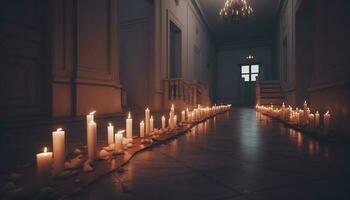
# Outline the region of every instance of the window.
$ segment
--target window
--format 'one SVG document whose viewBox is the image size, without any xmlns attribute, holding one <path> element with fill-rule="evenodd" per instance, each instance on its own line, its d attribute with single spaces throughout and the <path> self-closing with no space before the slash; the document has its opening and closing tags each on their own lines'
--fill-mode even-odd
<svg viewBox="0 0 350 200">
<path fill-rule="evenodd" d="M 261 67 L 257 64 L 253 64 L 249 65 L 250 64 L 243 64 L 245 65 L 241 65 L 241 77 L 244 78 L 245 83 L 246 82 L 255 82 L 259 73 L 259 67 Z"/>
</svg>

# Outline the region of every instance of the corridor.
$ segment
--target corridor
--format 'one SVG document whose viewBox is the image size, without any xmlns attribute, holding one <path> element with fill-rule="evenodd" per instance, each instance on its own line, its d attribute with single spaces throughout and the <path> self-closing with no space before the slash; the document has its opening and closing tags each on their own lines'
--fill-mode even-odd
<svg viewBox="0 0 350 200">
<path fill-rule="evenodd" d="M 350 152 L 350 147 L 346 144 L 317 141 L 293 130 L 285 128 L 282 124 L 262 115 L 258 114 L 252 109 L 234 108 L 228 113 L 220 115 L 197 126 L 190 132 L 168 143 L 138 154 L 121 170 L 102 179 L 72 198 L 79 199 L 238 199 L 322 199 L 350 199 L 349 169 L 350 163 L 348 156 Z"/>
</svg>

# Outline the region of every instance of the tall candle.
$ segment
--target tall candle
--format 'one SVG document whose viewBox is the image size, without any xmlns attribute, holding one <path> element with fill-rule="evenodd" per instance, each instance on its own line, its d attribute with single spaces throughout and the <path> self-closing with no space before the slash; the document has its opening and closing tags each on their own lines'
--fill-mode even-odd
<svg viewBox="0 0 350 200">
<path fill-rule="evenodd" d="M 166 123 L 165 118 L 166 117 L 162 116 L 162 129 L 165 129 L 166 127 Z"/>
<path fill-rule="evenodd" d="M 181 113 L 181 121 L 184 122 L 186 121 L 185 116 L 185 111 L 184 109 Z"/>
<path fill-rule="evenodd" d="M 174 110 L 174 105 L 172 104 L 171 108 L 170 115 L 169 119 L 170 123 L 169 125 L 172 130 L 175 126 L 174 119 L 175 112 L 174 114 L 175 111 Z"/>
<path fill-rule="evenodd" d="M 46 180 L 47 178 L 51 176 L 52 167 L 53 161 L 53 153 L 51 152 L 47 152 L 47 147 L 45 147 L 43 153 L 40 153 L 36 154 L 37 171 L 37 175 L 39 179 L 40 182 L 42 182 Z"/>
<path fill-rule="evenodd" d="M 146 135 L 148 135 L 150 131 L 150 111 L 148 107 L 145 111 L 145 123 L 146 127 L 145 131 Z"/>
<path fill-rule="evenodd" d="M 329 129 L 330 125 L 330 114 L 328 110 L 323 116 L 324 120 L 324 127 L 325 129 Z"/>
<path fill-rule="evenodd" d="M 309 126 L 313 128 L 315 125 L 315 115 L 313 114 L 309 114 Z"/>
<path fill-rule="evenodd" d="M 130 112 L 129 111 L 128 118 L 126 120 L 126 136 L 129 141 L 132 141 L 132 120 Z"/>
<path fill-rule="evenodd" d="M 320 116 L 318 111 L 316 111 L 315 116 L 315 127 L 318 128 L 319 126 L 320 120 Z"/>
<path fill-rule="evenodd" d="M 124 150 L 123 149 L 123 142 L 122 144 L 123 138 L 123 134 L 124 130 L 120 131 L 118 131 L 115 135 L 115 150 L 116 152 Z"/>
<path fill-rule="evenodd" d="M 55 131 L 52 132 L 53 149 L 54 165 L 54 174 L 57 175 L 62 172 L 65 168 L 65 132 L 60 128 Z"/>
<path fill-rule="evenodd" d="M 114 143 L 114 126 L 110 123 L 109 122 L 108 131 L 108 143 L 109 145 Z"/>
<path fill-rule="evenodd" d="M 174 126 L 178 125 L 177 124 L 177 115 L 175 115 L 174 118 Z"/>
<path fill-rule="evenodd" d="M 96 123 L 94 121 L 90 121 L 88 124 L 87 139 L 88 157 L 88 158 L 90 161 L 94 161 L 97 157 L 96 147 L 97 141 Z"/>
<path fill-rule="evenodd" d="M 152 115 L 150 118 L 150 132 L 153 132 L 154 128 L 154 120 Z"/>
<path fill-rule="evenodd" d="M 140 124 L 140 136 L 141 138 L 145 137 L 144 130 L 145 129 L 144 126 L 144 121 L 141 121 Z"/>
</svg>

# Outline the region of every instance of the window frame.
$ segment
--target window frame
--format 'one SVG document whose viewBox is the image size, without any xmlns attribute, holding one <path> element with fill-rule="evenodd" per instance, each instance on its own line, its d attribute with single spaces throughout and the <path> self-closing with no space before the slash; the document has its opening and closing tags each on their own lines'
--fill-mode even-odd
<svg viewBox="0 0 350 200">
<path fill-rule="evenodd" d="M 261 64 L 259 63 L 253 62 L 255 63 L 243 63 L 239 64 L 240 77 L 241 79 L 243 78 L 242 75 L 249 75 L 249 80 L 247 81 L 245 81 L 245 77 L 244 79 L 244 82 L 252 82 L 256 82 L 256 79 L 255 81 L 251 80 L 252 75 L 258 75 L 258 77 L 261 72 Z M 251 68 L 252 68 L 253 65 L 258 65 L 259 72 L 257 73 L 253 73 Z M 244 66 L 249 66 L 249 72 L 247 73 L 242 73 L 242 67 Z"/>
</svg>

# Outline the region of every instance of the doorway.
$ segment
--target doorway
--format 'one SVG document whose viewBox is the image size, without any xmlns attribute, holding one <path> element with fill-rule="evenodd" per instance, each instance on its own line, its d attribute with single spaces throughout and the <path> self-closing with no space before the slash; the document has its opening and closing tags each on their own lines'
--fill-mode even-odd
<svg viewBox="0 0 350 200">
<path fill-rule="evenodd" d="M 181 46 L 182 48 L 181 41 L 182 41 L 181 34 L 181 29 L 176 26 L 171 20 L 170 22 L 170 31 L 169 40 L 170 48 L 169 67 L 169 77 L 172 78 L 180 78 L 181 76 L 181 63 L 182 59 L 181 54 Z"/>
<path fill-rule="evenodd" d="M 241 64 L 239 65 L 240 69 L 240 78 L 242 79 L 241 84 L 241 101 L 242 106 L 250 107 L 255 105 L 255 88 L 257 77 L 259 76 L 260 70 L 260 64 L 256 63 L 251 64 L 245 63 L 246 64 Z"/>
</svg>

